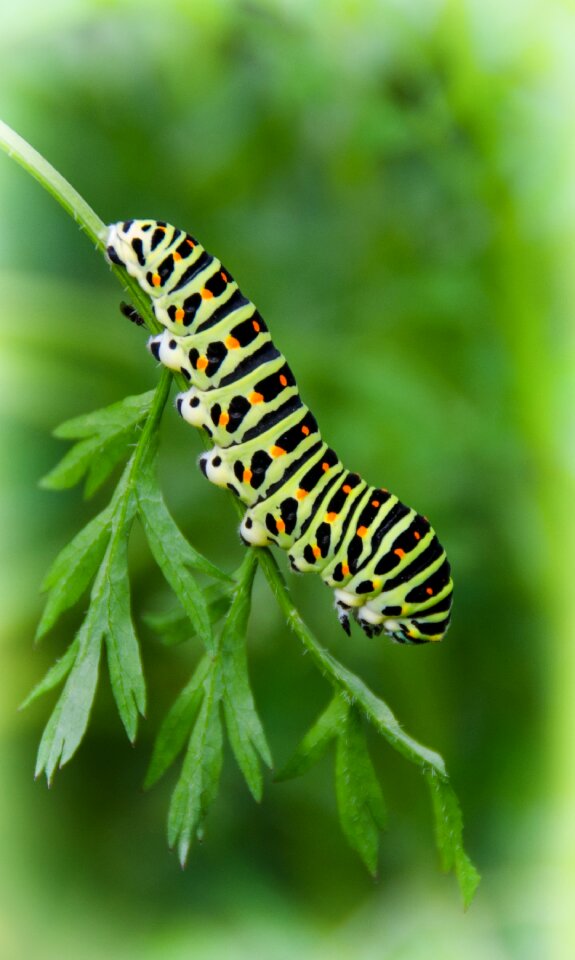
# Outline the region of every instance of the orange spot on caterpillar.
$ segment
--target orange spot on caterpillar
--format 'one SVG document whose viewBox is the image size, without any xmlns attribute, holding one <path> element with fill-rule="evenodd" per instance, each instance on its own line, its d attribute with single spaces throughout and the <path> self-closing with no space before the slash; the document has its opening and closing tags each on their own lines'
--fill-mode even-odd
<svg viewBox="0 0 575 960">
<path fill-rule="evenodd" d="M 192 239 L 188 238 L 186 238 L 186 242 L 192 249 L 195 248 L 196 244 L 195 243 Z"/>
<path fill-rule="evenodd" d="M 374 590 L 378 590 L 381 585 L 381 581 L 376 579 L 375 578 L 372 582 L 373 591 Z"/>
<path fill-rule="evenodd" d="M 264 398 L 262 394 L 255 391 L 248 396 L 249 402 L 253 405 L 263 402 Z"/>
<path fill-rule="evenodd" d="M 378 500 L 375 500 L 371 501 L 371 505 L 375 508 L 377 508 L 380 506 L 380 502 Z"/>
<path fill-rule="evenodd" d="M 219 426 L 225 427 L 229 422 L 230 418 L 229 414 L 225 411 L 223 411 L 220 415 L 219 420 L 218 422 Z"/>
<path fill-rule="evenodd" d="M 427 587 L 426 589 L 426 593 L 429 595 L 433 595 L 433 590 L 431 587 Z"/>
<path fill-rule="evenodd" d="M 251 481 L 253 475 L 251 470 L 249 469 L 245 469 L 243 473 L 243 482 L 247 484 L 249 484 Z"/>
<path fill-rule="evenodd" d="M 315 558 L 318 559 L 321 555 L 321 551 L 319 547 L 320 546 L 314 545 L 312 548 L 312 552 Z"/>
<path fill-rule="evenodd" d="M 420 540 L 421 536 L 419 532 L 418 531 L 414 531 L 414 537 L 417 541 Z"/>
<path fill-rule="evenodd" d="M 257 332 L 259 332 L 261 328 L 259 323 L 258 322 L 254 320 L 252 323 L 253 329 Z"/>
<path fill-rule="evenodd" d="M 201 298 L 205 300 L 212 299 L 214 295 L 211 291 L 206 288 L 202 288 L 200 291 Z"/>
<path fill-rule="evenodd" d="M 308 426 L 304 425 L 303 425 L 301 429 L 302 433 L 306 436 L 308 436 L 310 432 L 310 428 Z"/>
<path fill-rule="evenodd" d="M 346 495 L 347 494 L 351 493 L 352 487 L 348 484 L 344 484 L 342 488 L 342 493 L 343 491 Z"/>
<path fill-rule="evenodd" d="M 329 523 L 330 523 L 334 522 L 337 518 L 338 514 L 334 512 L 327 512 L 325 516 L 325 521 Z"/>
<path fill-rule="evenodd" d="M 356 535 L 362 538 L 366 536 L 368 532 L 368 528 L 362 525 L 358 527 L 356 531 Z"/>
<path fill-rule="evenodd" d="M 182 259 L 182 255 L 177 251 L 174 251 L 173 256 L 173 260 L 176 262 L 180 261 Z"/>
<path fill-rule="evenodd" d="M 400 559 L 404 557 L 406 555 L 404 550 L 399 548 L 393 551 L 393 553 L 399 557 Z"/>
<path fill-rule="evenodd" d="M 181 307 L 176 309 L 175 314 L 175 321 L 179 323 L 183 322 L 185 316 L 185 312 L 183 308 L 182 309 Z"/>
<path fill-rule="evenodd" d="M 159 274 L 155 273 L 152 277 L 152 283 L 154 287 L 157 287 L 161 285 L 161 278 Z"/>
<path fill-rule="evenodd" d="M 296 492 L 295 497 L 299 500 L 303 500 L 308 494 L 308 492 L 301 488 L 299 488 Z"/>
<path fill-rule="evenodd" d="M 236 349 L 240 347 L 240 342 L 234 337 L 230 335 L 226 338 L 225 345 L 230 349 Z"/>
<path fill-rule="evenodd" d="M 222 280 L 226 283 L 228 282 L 228 278 L 225 272 L 221 270 L 220 275 Z"/>
<path fill-rule="evenodd" d="M 284 532 L 285 530 L 285 523 L 281 518 L 276 520 L 276 528 L 278 532 Z"/>
<path fill-rule="evenodd" d="M 285 387 L 286 385 L 287 387 L 287 378 L 282 373 L 279 378 L 280 384 Z"/>
<path fill-rule="evenodd" d="M 274 445 L 270 448 L 270 453 L 272 457 L 276 457 L 276 458 L 285 454 L 287 452 L 282 448 L 278 446 Z"/>
<path fill-rule="evenodd" d="M 348 576 L 350 572 L 349 565 L 346 563 L 342 563 L 342 572 L 344 576 Z"/>
<path fill-rule="evenodd" d="M 204 371 L 208 365 L 208 359 L 204 356 L 200 356 L 197 360 L 196 365 L 196 369 L 200 371 Z"/>
<path fill-rule="evenodd" d="M 166 226 L 162 225 L 157 225 L 156 229 L 157 229 L 162 232 L 165 233 L 167 229 Z"/>
<path fill-rule="evenodd" d="M 325 462 L 323 462 L 322 465 L 322 469 L 325 473 L 326 472 L 330 469 L 330 467 L 329 463 Z"/>
</svg>

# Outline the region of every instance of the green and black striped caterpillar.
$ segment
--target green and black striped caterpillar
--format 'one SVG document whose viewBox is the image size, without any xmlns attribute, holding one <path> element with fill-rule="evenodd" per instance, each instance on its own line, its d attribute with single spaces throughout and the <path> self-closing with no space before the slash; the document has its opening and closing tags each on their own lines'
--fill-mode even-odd
<svg viewBox="0 0 575 960">
<path fill-rule="evenodd" d="M 206 431 L 215 445 L 198 462 L 205 476 L 216 485 L 229 488 L 247 507 L 239 532 L 244 543 L 259 546 L 274 544 L 288 551 L 290 564 L 295 571 L 315 571 L 334 592 L 339 620 L 348 634 L 350 611 L 369 637 L 384 632 L 402 644 L 442 640 L 450 621 L 452 586 L 448 559 L 427 519 L 402 503 L 385 488 L 375 488 L 345 468 L 333 450 L 323 441 L 313 414 L 302 401 L 292 373 L 256 308 L 241 292 L 228 270 L 190 235 L 166 223 L 150 220 L 131 220 L 108 227 L 107 248 L 109 260 L 124 267 L 151 299 L 155 317 L 166 330 L 149 340 L 150 351 L 164 366 L 182 373 L 192 386 L 177 398 L 177 410 L 187 422 Z"/>
</svg>

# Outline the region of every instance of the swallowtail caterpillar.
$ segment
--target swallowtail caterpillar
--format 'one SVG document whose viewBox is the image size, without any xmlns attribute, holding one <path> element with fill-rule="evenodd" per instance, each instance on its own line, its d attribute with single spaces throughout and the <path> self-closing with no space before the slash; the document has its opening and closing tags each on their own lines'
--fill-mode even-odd
<svg viewBox="0 0 575 960">
<path fill-rule="evenodd" d="M 231 490 L 247 507 L 239 532 L 244 543 L 256 546 L 275 545 L 286 550 L 293 570 L 318 573 L 334 593 L 339 620 L 348 634 L 350 612 L 369 637 L 384 632 L 398 642 L 412 644 L 442 640 L 448 627 L 453 596 L 449 562 L 429 521 L 384 488 L 373 488 L 356 473 L 349 471 L 322 438 L 314 416 L 301 399 L 292 371 L 274 343 L 258 310 L 241 292 L 228 270 L 190 235 L 174 226 L 154 220 L 130 220 L 108 227 L 107 248 L 109 260 L 125 268 L 150 298 L 155 316 L 165 330 L 148 341 L 151 352 L 163 365 L 184 375 L 191 388 L 177 397 L 177 410 L 188 423 L 207 432 L 215 446 L 198 460 L 203 473 L 212 483 Z"/>
</svg>

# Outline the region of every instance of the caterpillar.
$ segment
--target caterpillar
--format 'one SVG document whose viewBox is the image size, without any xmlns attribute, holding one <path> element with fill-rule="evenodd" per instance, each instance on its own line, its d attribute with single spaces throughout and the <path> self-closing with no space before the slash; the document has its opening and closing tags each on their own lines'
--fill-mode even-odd
<svg viewBox="0 0 575 960">
<path fill-rule="evenodd" d="M 191 387 L 175 399 L 178 413 L 190 424 L 205 431 L 214 443 L 211 451 L 200 455 L 199 466 L 210 482 L 232 491 L 247 508 L 239 531 L 246 545 L 265 546 L 272 544 L 288 551 L 289 562 L 294 572 L 316 571 L 334 592 L 337 615 L 346 633 L 350 634 L 350 612 L 368 637 L 384 633 L 397 642 L 412 644 L 441 640 L 449 627 L 453 588 L 448 559 L 429 521 L 383 487 L 372 487 L 356 473 L 349 471 L 322 438 L 315 417 L 301 399 L 292 371 L 272 340 L 267 327 L 254 305 L 243 295 L 229 271 L 190 234 L 159 220 L 129 220 L 108 226 L 106 242 L 108 260 L 126 269 L 150 298 L 155 316 L 165 329 L 147 342 L 152 355 L 169 369 L 182 373 Z M 135 320 L 136 311 L 123 310 Z"/>
</svg>

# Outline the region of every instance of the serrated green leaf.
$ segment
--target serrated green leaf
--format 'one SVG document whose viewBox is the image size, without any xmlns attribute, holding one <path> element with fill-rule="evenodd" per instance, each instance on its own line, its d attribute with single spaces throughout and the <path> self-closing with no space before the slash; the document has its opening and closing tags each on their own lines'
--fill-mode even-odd
<svg viewBox="0 0 575 960">
<path fill-rule="evenodd" d="M 36 640 L 45 635 L 58 619 L 63 612 L 74 605 L 87 588 L 103 558 L 110 535 L 114 506 L 110 504 L 86 525 L 58 555 L 44 579 L 41 589 L 50 591 L 36 634 Z"/>
<path fill-rule="evenodd" d="M 252 745 L 252 741 L 246 736 L 246 731 L 242 729 L 238 715 L 229 700 L 224 699 L 224 715 L 226 719 L 226 727 L 231 748 L 238 765 L 243 774 L 249 790 L 256 803 L 259 803 L 262 797 L 263 785 L 263 778 L 259 758 Z"/>
<path fill-rule="evenodd" d="M 192 678 L 176 699 L 163 721 L 155 741 L 151 760 L 144 783 L 146 789 L 155 784 L 172 764 L 184 746 L 204 693 L 204 684 L 212 662 L 208 656 L 204 656 L 197 666 Z"/>
<path fill-rule="evenodd" d="M 360 856 L 373 876 L 376 872 L 379 841 L 379 830 L 385 826 L 386 814 L 383 798 L 369 755 L 363 729 L 357 711 L 350 707 L 345 723 L 338 736 L 336 755 L 336 791 L 339 816 L 343 831 L 350 845 Z"/>
<path fill-rule="evenodd" d="M 130 446 L 135 438 L 134 426 L 117 434 L 100 447 L 97 456 L 93 456 L 88 467 L 84 491 L 84 495 L 88 500 L 103 485 L 118 464 L 125 459 Z"/>
<path fill-rule="evenodd" d="M 168 841 L 171 848 L 177 846 L 180 864 L 185 865 L 191 844 L 201 828 L 209 808 L 217 794 L 221 770 L 223 741 L 216 675 L 216 671 L 212 671 L 205 684 L 205 695 L 189 744 L 181 775 L 171 800 L 168 818 Z"/>
<path fill-rule="evenodd" d="M 151 458 L 142 468 L 137 479 L 137 498 L 139 515 L 152 553 L 167 581 L 175 592 L 206 648 L 211 652 L 215 652 L 214 637 L 206 599 L 188 567 L 193 566 L 220 578 L 229 579 L 188 544 L 168 511 L 155 479 L 154 462 Z"/>
<path fill-rule="evenodd" d="M 24 709 L 37 699 L 57 686 L 63 681 L 73 667 L 77 655 L 78 647 L 78 637 L 77 635 L 63 656 L 55 662 L 40 682 L 36 684 L 20 706 L 19 709 Z"/>
<path fill-rule="evenodd" d="M 106 607 L 106 631 L 105 638 L 111 686 L 121 719 L 131 742 L 135 740 L 137 730 L 138 714 L 144 714 L 146 692 L 139 647 L 131 618 L 127 555 L 127 541 L 128 531 L 124 530 L 117 540 L 106 576 L 106 594 L 102 599 Z"/>
<path fill-rule="evenodd" d="M 439 774 L 445 776 L 445 765 L 442 757 L 437 753 L 424 746 L 405 733 L 389 706 L 369 689 L 362 680 L 336 661 L 330 654 L 326 652 L 326 659 L 337 673 L 338 684 L 367 717 L 376 730 L 400 753 L 419 766 L 425 772 L 431 767 Z"/>
<path fill-rule="evenodd" d="M 68 420 L 59 425 L 54 431 L 54 436 L 64 439 L 79 439 L 103 433 L 109 434 L 120 431 L 143 420 L 149 414 L 155 395 L 155 389 L 139 395 L 132 395 L 105 407 Z"/>
<path fill-rule="evenodd" d="M 179 604 L 166 611 L 157 613 L 149 612 L 143 615 L 142 620 L 158 635 L 165 646 L 174 646 L 188 641 L 196 635 L 195 629 L 183 608 Z M 209 614 L 212 625 L 216 625 L 230 607 L 231 584 L 215 583 L 205 588 L 203 592 L 208 605 Z"/>
<path fill-rule="evenodd" d="M 461 893 L 465 909 L 471 903 L 480 880 L 480 876 L 464 849 L 462 836 L 463 830 L 461 811 L 457 797 L 447 779 L 440 777 L 432 770 L 425 775 L 430 789 L 435 822 L 435 832 L 442 868 L 446 871 L 454 870 Z"/>
<path fill-rule="evenodd" d="M 255 706 L 248 675 L 245 637 L 251 605 L 252 586 L 258 559 L 253 551 L 248 551 L 240 569 L 239 579 L 220 639 L 222 685 L 226 723 L 231 746 L 239 766 L 255 799 L 261 799 L 262 779 L 256 751 L 268 766 L 272 766 L 272 758 L 262 725 Z"/>
<path fill-rule="evenodd" d="M 169 549 L 173 557 L 173 564 L 189 567 L 204 573 L 214 579 L 232 584 L 232 578 L 191 546 L 181 533 L 169 511 L 157 483 L 155 468 L 155 456 L 151 456 L 141 466 L 137 479 L 137 495 L 140 514 L 145 530 L 152 529 L 155 537 L 169 544 Z"/>
<path fill-rule="evenodd" d="M 40 486 L 45 489 L 60 490 L 72 487 L 78 484 L 88 469 L 92 459 L 100 448 L 99 438 L 90 437 L 77 443 L 70 449 L 53 469 L 40 480 Z"/>
<path fill-rule="evenodd" d="M 56 768 L 64 765 L 76 751 L 85 733 L 96 690 L 102 641 L 105 629 L 105 623 L 102 610 L 94 605 L 89 612 L 78 634 L 78 648 L 73 667 L 69 674 L 62 693 L 44 731 L 39 748 L 35 773 L 36 778 L 44 771 L 50 784 Z"/>
<path fill-rule="evenodd" d="M 136 397 L 130 397 L 110 406 L 64 423 L 54 431 L 55 436 L 66 439 L 80 439 L 39 483 L 42 487 L 50 489 L 65 489 L 76 485 L 87 472 L 86 496 L 90 496 L 107 478 L 116 465 L 127 453 L 141 421 L 148 415 L 154 395 L 153 391 Z"/>
<path fill-rule="evenodd" d="M 294 753 L 287 763 L 274 778 L 277 783 L 303 774 L 322 758 L 332 740 L 338 733 L 346 721 L 348 707 L 337 693 L 332 699 L 329 704 L 305 735 Z"/>
<path fill-rule="evenodd" d="M 214 652 L 214 641 L 210 617 L 205 597 L 190 571 L 186 566 L 182 565 L 171 541 L 163 538 L 152 524 L 149 515 L 141 510 L 140 515 L 149 545 L 155 560 L 183 606 L 199 637 L 209 651 Z"/>
</svg>

